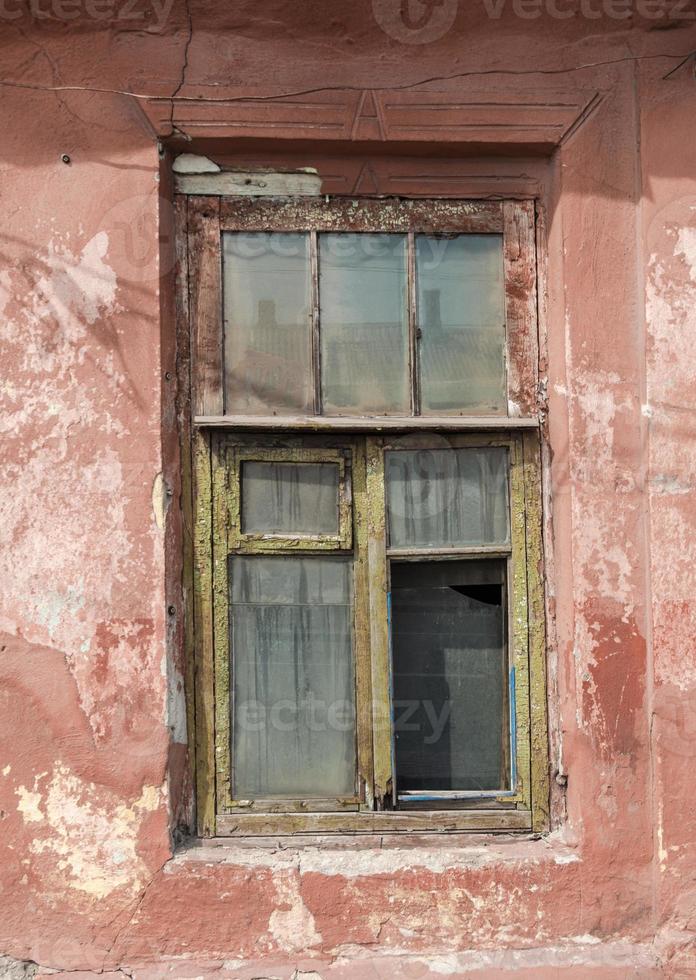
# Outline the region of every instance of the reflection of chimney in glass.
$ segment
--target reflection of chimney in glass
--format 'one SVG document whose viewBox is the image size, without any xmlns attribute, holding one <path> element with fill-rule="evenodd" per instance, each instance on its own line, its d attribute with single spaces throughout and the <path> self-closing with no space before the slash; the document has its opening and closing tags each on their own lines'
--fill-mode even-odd
<svg viewBox="0 0 696 980">
<path fill-rule="evenodd" d="M 439 289 L 425 289 L 423 295 L 424 300 L 423 323 L 427 329 L 434 332 L 440 332 L 442 327 L 440 301 L 441 293 Z"/>
<path fill-rule="evenodd" d="M 257 322 L 253 332 L 255 349 L 262 353 L 270 354 L 277 350 L 278 338 L 278 326 L 276 316 L 276 304 L 274 300 L 261 298 L 258 302 L 257 311 Z"/>
<path fill-rule="evenodd" d="M 257 322 L 259 327 L 266 328 L 274 328 L 277 326 L 276 313 L 276 305 L 274 300 L 266 299 L 262 299 L 258 301 L 258 318 Z"/>
</svg>

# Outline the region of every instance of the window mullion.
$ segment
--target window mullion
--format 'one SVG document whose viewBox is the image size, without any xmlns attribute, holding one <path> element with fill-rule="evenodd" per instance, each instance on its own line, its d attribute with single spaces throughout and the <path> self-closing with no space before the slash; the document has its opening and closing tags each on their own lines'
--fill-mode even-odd
<svg viewBox="0 0 696 980">
<path fill-rule="evenodd" d="M 364 445 L 356 446 L 353 464 L 353 503 L 355 519 L 354 547 L 355 551 L 354 574 L 354 642 L 355 664 L 357 755 L 359 786 L 363 807 L 370 810 L 374 809 L 374 775 L 370 617 L 370 575 L 368 557 L 368 524 L 370 508 L 367 487 L 366 462 Z"/>
<path fill-rule="evenodd" d="M 411 411 L 414 416 L 420 415 L 420 381 L 419 358 L 419 330 L 417 320 L 416 262 L 415 261 L 415 234 L 411 230 L 408 234 L 407 282 L 408 317 L 409 333 L 409 360 L 411 403 Z"/>
<path fill-rule="evenodd" d="M 386 552 L 386 509 L 384 455 L 381 438 L 367 437 L 366 442 L 367 470 L 369 609 L 371 657 L 373 746 L 375 802 L 378 810 L 393 804 L 393 792 L 391 684 L 389 641 L 388 576 Z"/>
</svg>

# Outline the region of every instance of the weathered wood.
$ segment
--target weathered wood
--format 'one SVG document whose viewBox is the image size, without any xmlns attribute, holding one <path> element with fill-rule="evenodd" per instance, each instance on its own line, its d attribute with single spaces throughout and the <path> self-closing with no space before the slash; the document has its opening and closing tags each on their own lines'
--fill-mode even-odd
<svg viewBox="0 0 696 980">
<path fill-rule="evenodd" d="M 508 563 L 509 633 L 509 669 L 514 672 L 514 700 L 510 705 L 512 720 L 515 726 L 515 753 L 513 761 L 516 778 L 511 789 L 517 789 L 516 801 L 527 810 L 530 806 L 530 742 L 528 630 L 528 606 L 526 564 L 526 532 L 524 475 L 522 449 L 518 438 L 514 438 L 510 446 L 510 505 L 512 554 Z"/>
<path fill-rule="evenodd" d="M 200 414 L 193 419 L 196 425 L 213 428 L 227 428 L 237 430 L 272 430 L 281 432 L 291 430 L 318 432 L 351 432 L 466 431 L 509 430 L 528 428 L 538 428 L 539 422 L 537 416 L 508 418 L 500 417 L 450 416 L 444 417 L 363 416 L 357 417 L 341 416 L 279 416 L 208 415 Z"/>
<path fill-rule="evenodd" d="M 408 236 L 407 270 L 408 298 L 409 363 L 411 410 L 412 415 L 416 416 L 420 415 L 420 361 L 419 354 L 418 313 L 416 274 L 415 243 L 415 232 L 409 231 Z"/>
<path fill-rule="evenodd" d="M 507 557 L 511 551 L 511 547 L 496 545 L 482 546 L 462 546 L 423 548 L 387 548 L 387 557 L 402 560 L 410 558 L 419 559 L 423 557 L 439 557 L 443 558 L 466 557 L 474 558 L 479 557 Z"/>
<path fill-rule="evenodd" d="M 321 365 L 321 346 L 319 300 L 319 270 L 318 245 L 316 232 L 311 232 L 309 236 L 309 246 L 311 305 L 310 313 L 311 323 L 311 366 L 312 370 L 313 406 L 315 415 L 320 415 L 322 410 Z"/>
<path fill-rule="evenodd" d="M 394 787 L 392 759 L 391 684 L 388 595 L 388 574 L 386 553 L 384 454 L 381 439 L 366 437 L 366 462 L 369 598 L 372 704 L 373 749 L 374 763 L 374 796 L 376 805 L 381 808 L 392 804 Z"/>
<path fill-rule="evenodd" d="M 200 198 L 190 197 L 189 202 L 189 283 L 193 373 L 192 384 L 193 392 L 192 399 L 194 414 L 218 415 L 223 413 L 223 345 L 221 255 L 219 217 L 219 200 L 215 198 Z"/>
<path fill-rule="evenodd" d="M 422 233 L 499 233 L 503 231 L 503 205 L 497 201 L 422 200 L 339 198 L 322 198 L 281 199 L 245 198 L 241 200 L 222 200 L 220 207 L 221 227 L 226 231 L 332 231 L 406 233 L 410 231 Z"/>
<path fill-rule="evenodd" d="M 353 512 L 355 557 L 354 564 L 354 638 L 356 685 L 357 751 L 359 781 L 363 805 L 371 810 L 374 805 L 374 767 L 372 721 L 372 661 L 370 641 L 370 613 L 368 545 L 369 502 L 367 492 L 367 472 L 364 445 L 356 445 L 354 450 L 353 471 Z"/>
<path fill-rule="evenodd" d="M 411 832 L 440 833 L 463 831 L 478 832 L 503 831 L 527 831 L 531 829 L 531 811 L 518 809 L 499 810 L 463 809 L 398 812 L 379 812 L 292 814 L 272 814 L 238 813 L 218 816 L 218 836 L 261 836 L 295 834 L 405 833 Z"/>
<path fill-rule="evenodd" d="M 258 171 L 234 172 L 175 174 L 174 182 L 177 193 L 193 195 L 231 195 L 247 197 L 277 196 L 313 196 L 321 194 L 321 177 L 315 172 L 306 171 L 288 172 Z"/>
<path fill-rule="evenodd" d="M 214 836 L 216 831 L 215 823 L 214 680 L 213 614 L 211 560 L 212 524 L 211 499 L 211 465 L 209 441 L 207 435 L 196 430 L 193 437 L 194 558 L 194 606 L 196 717 L 196 787 L 198 832 L 200 836 Z"/>
<path fill-rule="evenodd" d="M 507 202 L 503 204 L 504 224 L 504 267 L 508 371 L 507 384 L 508 414 L 513 417 L 530 417 L 537 414 L 538 355 L 535 222 L 534 202 Z"/>
<path fill-rule="evenodd" d="M 177 195 L 174 200 L 175 240 L 175 308 L 176 338 L 176 410 L 178 426 L 181 467 L 181 525 L 183 617 L 183 642 L 184 648 L 187 739 L 191 784 L 195 787 L 196 767 L 195 670 L 194 598 L 193 577 L 194 550 L 193 545 L 194 523 L 192 489 L 190 374 L 191 364 L 188 295 L 188 260 L 187 205 L 185 198 Z"/>
<path fill-rule="evenodd" d="M 537 434 L 528 433 L 523 438 L 523 445 L 527 555 L 526 561 L 528 604 L 529 669 L 531 744 L 531 797 L 533 830 L 540 831 L 548 828 L 550 812 L 549 791 L 549 752 L 547 722 L 546 645 L 542 528 L 542 496 L 539 442 Z"/>
<path fill-rule="evenodd" d="M 233 760 L 231 756 L 232 706 L 231 693 L 229 617 L 228 556 L 229 551 L 228 538 L 229 525 L 228 514 L 228 478 L 227 455 L 224 440 L 215 432 L 212 441 L 211 463 L 212 505 L 212 566 L 213 622 L 214 688 L 215 716 L 214 729 L 216 777 L 216 812 L 222 812 L 229 806 L 232 798 Z"/>
<path fill-rule="evenodd" d="M 330 799 L 261 799 L 235 800 L 224 807 L 224 814 L 245 814 L 254 813 L 259 815 L 286 814 L 358 812 L 360 801 L 356 796 L 344 798 Z"/>
<path fill-rule="evenodd" d="M 346 451 L 341 448 L 311 448 L 301 447 L 289 448 L 264 446 L 244 448 L 230 446 L 229 458 L 230 462 L 228 487 L 230 527 L 229 542 L 231 548 L 242 553 L 281 553 L 287 551 L 321 551 L 350 550 L 352 546 L 352 509 L 350 479 L 350 468 L 347 464 Z M 339 469 L 338 498 L 338 530 L 336 534 L 324 533 L 315 535 L 292 533 L 285 534 L 279 533 L 269 534 L 241 531 L 241 468 L 245 461 L 316 463 L 335 463 Z"/>
</svg>

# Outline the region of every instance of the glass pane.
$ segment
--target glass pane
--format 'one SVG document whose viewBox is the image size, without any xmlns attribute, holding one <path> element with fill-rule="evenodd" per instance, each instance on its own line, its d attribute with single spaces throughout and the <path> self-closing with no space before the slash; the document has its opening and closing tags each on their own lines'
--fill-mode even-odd
<svg viewBox="0 0 696 980">
<path fill-rule="evenodd" d="M 233 679 L 233 798 L 330 798 L 355 794 L 355 736 L 354 675 L 351 632 L 351 566 L 349 558 L 249 557 L 231 556 L 230 561 L 232 673 Z"/>
<path fill-rule="evenodd" d="M 508 784 L 507 666 L 504 639 L 504 573 L 501 561 L 448 561 L 391 564 L 396 779 L 398 792 L 426 790 L 501 790 Z"/>
<path fill-rule="evenodd" d="M 505 544 L 509 541 L 508 474 L 508 457 L 507 448 L 481 448 L 405 451 L 387 451 L 385 455 L 389 541 L 391 547 L 407 548 L 448 547 Z"/>
<path fill-rule="evenodd" d="M 318 236 L 319 248 L 322 401 L 324 414 L 410 414 L 410 389 L 408 371 L 407 250 L 405 236 L 380 234 L 323 234 Z"/>
<path fill-rule="evenodd" d="M 307 235 L 290 233 L 223 233 L 223 275 L 225 354 L 225 408 L 228 413 L 251 414 L 313 414 L 313 397 L 311 363 L 310 280 Z"/>
<path fill-rule="evenodd" d="M 242 466 L 241 486 L 242 516 L 242 532 L 249 533 L 337 534 L 339 530 L 338 504 L 339 482 L 339 466 L 335 463 L 308 463 L 243 461 Z"/>
<path fill-rule="evenodd" d="M 423 414 L 506 413 L 505 374 L 505 318 L 502 235 L 468 235 L 449 238 L 416 236 L 416 260 L 418 319 L 420 330 L 421 409 Z"/>
</svg>

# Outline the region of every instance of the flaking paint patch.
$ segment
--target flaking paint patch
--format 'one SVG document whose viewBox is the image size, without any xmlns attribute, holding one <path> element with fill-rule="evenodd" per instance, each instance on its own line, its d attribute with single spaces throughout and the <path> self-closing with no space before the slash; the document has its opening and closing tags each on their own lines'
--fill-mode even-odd
<svg viewBox="0 0 696 980">
<path fill-rule="evenodd" d="M 519 865 L 523 867 L 550 862 L 557 864 L 572 864 L 580 860 L 577 854 L 557 839 L 543 844 L 526 842 L 518 847 L 510 844 L 498 848 L 494 845 L 453 847 L 441 842 L 431 847 L 402 846 L 393 848 L 340 848 L 308 846 L 277 849 L 240 847 L 230 840 L 224 849 L 199 846 L 180 852 L 167 867 L 165 873 L 173 873 L 180 863 L 230 864 L 246 868 L 273 869 L 285 874 L 294 868 L 301 876 L 308 874 L 330 877 L 358 878 L 385 875 L 391 876 L 411 871 L 425 871 L 440 874 L 460 869 L 471 870 Z"/>
<path fill-rule="evenodd" d="M 303 901 L 299 887 L 299 876 L 294 872 L 280 872 L 273 878 L 279 906 L 271 913 L 268 926 L 269 932 L 280 948 L 287 952 L 302 952 L 322 942 L 322 935 L 316 930 L 314 917 Z"/>
<path fill-rule="evenodd" d="M 152 488 L 152 506 L 155 523 L 158 529 L 163 531 L 166 513 L 166 504 L 165 485 L 162 472 L 158 472 L 155 477 Z"/>
<path fill-rule="evenodd" d="M 0 321 L 0 335 L 6 346 L 8 360 L 18 365 L 14 378 L 2 386 L 3 406 L 0 423 L 8 459 L 6 474 L 8 482 L 22 491 L 5 497 L 0 535 L 0 577 L 13 584 L 5 592 L 0 624 L 10 634 L 20 630 L 31 642 L 48 643 L 66 650 L 79 663 L 80 653 L 88 649 L 93 633 L 90 610 L 103 609 L 131 577 L 125 568 L 133 548 L 125 529 L 126 502 L 123 494 L 122 456 L 107 442 L 124 434 L 124 426 L 112 413 L 120 386 L 127 384 L 117 367 L 118 349 L 103 342 L 114 333 L 110 320 L 117 311 L 115 273 L 106 260 L 110 238 L 103 231 L 89 239 L 81 251 L 70 249 L 67 237 L 51 240 L 44 253 L 37 253 L 32 264 L 3 271 L 0 296 L 6 314 Z M 90 427 L 100 431 L 86 457 L 81 443 Z M 109 546 L 95 550 L 95 543 L 107 535 Z M 49 562 L 46 548 L 36 544 L 51 541 Z"/>
<path fill-rule="evenodd" d="M 689 276 L 692 281 L 696 283 L 696 228 L 692 227 L 684 227 L 679 230 L 677 237 L 677 242 L 675 250 L 675 255 L 679 255 L 683 257 L 689 268 Z"/>
<path fill-rule="evenodd" d="M 40 822 L 44 819 L 39 805 L 42 798 L 40 793 L 31 791 L 21 785 L 14 791 L 18 798 L 17 810 L 22 816 L 25 823 Z"/>
<path fill-rule="evenodd" d="M 104 311 L 113 312 L 116 294 L 116 271 L 104 261 L 108 251 L 109 237 L 105 231 L 101 231 L 89 240 L 78 255 L 51 243 L 46 261 L 48 273 L 37 281 L 34 302 L 34 311 L 40 317 L 50 316 L 58 319 L 65 331 L 78 321 L 94 324 Z"/>
<path fill-rule="evenodd" d="M 31 794 L 29 809 L 29 822 L 42 821 L 44 835 L 33 840 L 29 849 L 35 856 L 50 854 L 56 871 L 69 887 L 96 898 L 105 898 L 117 889 L 125 889 L 131 894 L 137 894 L 148 871 L 137 852 L 138 831 L 142 817 L 162 805 L 161 787 L 145 786 L 140 796 L 129 806 L 117 802 L 95 784 L 83 782 L 64 766 L 58 765 L 38 803 Z"/>
</svg>

